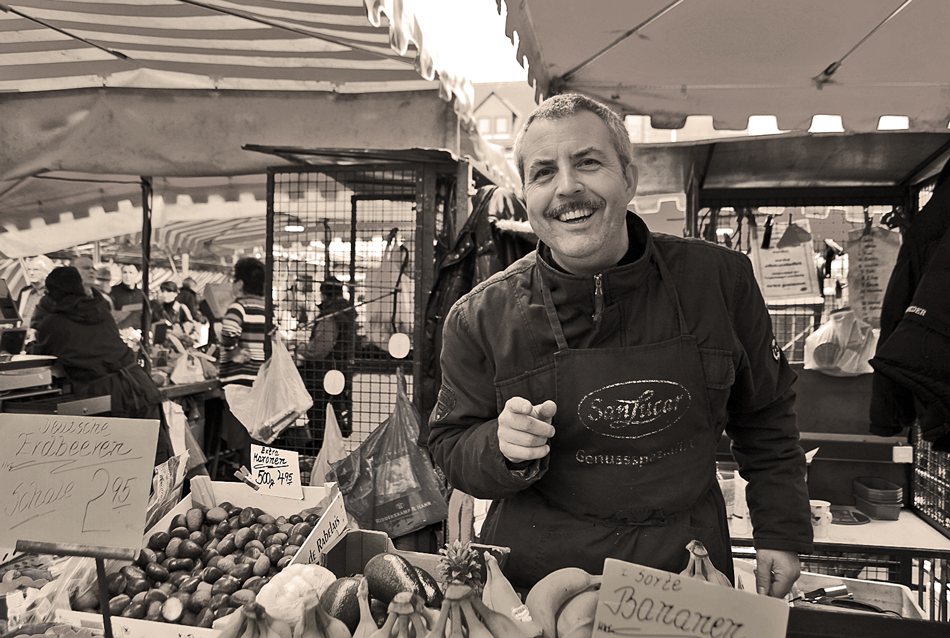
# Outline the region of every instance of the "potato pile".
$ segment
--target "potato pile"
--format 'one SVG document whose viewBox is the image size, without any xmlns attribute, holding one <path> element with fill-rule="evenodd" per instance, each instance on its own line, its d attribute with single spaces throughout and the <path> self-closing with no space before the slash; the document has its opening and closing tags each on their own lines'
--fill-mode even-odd
<svg viewBox="0 0 950 638">
<path fill-rule="evenodd" d="M 169 530 L 152 533 L 134 561 L 107 575 L 109 613 L 118 616 L 210 628 L 214 620 L 231 613 L 241 606 L 254 602 L 259 591 L 271 578 L 289 563 L 310 534 L 320 514 L 312 508 L 290 517 L 274 517 L 254 507 L 243 508 L 225 502 L 206 511 L 196 507 L 174 517 Z M 99 611 L 98 584 L 94 582 L 91 588 L 73 599 L 72 608 L 79 611 Z"/>
</svg>

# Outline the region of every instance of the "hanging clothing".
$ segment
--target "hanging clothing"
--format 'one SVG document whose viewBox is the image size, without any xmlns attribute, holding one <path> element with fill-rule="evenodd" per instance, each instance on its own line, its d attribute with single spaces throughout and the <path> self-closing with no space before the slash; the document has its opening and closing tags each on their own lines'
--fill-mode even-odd
<svg viewBox="0 0 950 638">
<path fill-rule="evenodd" d="M 472 199 L 472 212 L 456 235 L 452 224 L 447 222 L 443 227 L 444 235 L 437 246 L 435 277 L 424 320 L 424 338 L 420 346 L 422 370 L 418 393 L 421 418 L 419 444 L 425 446 L 429 431 L 429 415 L 436 404 L 441 382 L 440 356 L 444 321 L 453 304 L 477 285 L 534 250 L 537 239 L 527 222 L 527 214 L 522 202 L 506 189 L 495 186 L 480 187 Z"/>
<path fill-rule="evenodd" d="M 512 547 L 506 574 L 517 587 L 528 587 L 549 572 L 572 564 L 600 574 L 606 556 L 677 572 L 688 565 L 687 543 L 694 538 L 703 542 L 718 570 L 732 574 L 724 501 L 715 478 L 715 448 L 724 430 L 733 441 L 733 454 L 746 479 L 756 548 L 806 553 L 813 549 L 804 460 L 794 416 L 794 374 L 774 341 L 769 316 L 745 255 L 697 240 L 650 234 L 639 216 L 627 214 L 631 250 L 621 263 L 594 276 L 571 275 L 556 268 L 545 245 L 474 289 L 454 306 L 445 323 L 441 391 L 430 421 L 429 450 L 453 487 L 493 502 L 482 530 L 482 542 Z M 553 398 L 558 406 L 551 454 L 522 468 L 510 466 L 498 450 L 497 419 L 507 400 L 518 395 L 536 405 Z"/>
<path fill-rule="evenodd" d="M 913 298 L 896 328 L 870 361 L 876 373 L 912 395 L 920 409 L 916 410 L 922 438 L 932 443 L 933 450 L 950 452 L 950 293 L 950 228 L 934 250 L 933 257 L 917 288 Z"/>
</svg>

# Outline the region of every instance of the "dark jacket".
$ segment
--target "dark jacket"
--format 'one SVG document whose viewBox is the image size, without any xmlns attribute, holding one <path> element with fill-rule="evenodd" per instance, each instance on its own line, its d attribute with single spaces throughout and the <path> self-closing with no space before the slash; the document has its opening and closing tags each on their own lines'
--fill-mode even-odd
<svg viewBox="0 0 950 638">
<path fill-rule="evenodd" d="M 421 416 L 419 444 L 424 446 L 428 437 L 428 418 L 437 401 L 441 378 L 439 360 L 442 344 L 442 329 L 445 318 L 453 304 L 476 285 L 504 269 L 533 250 L 537 240 L 527 223 L 527 215 L 523 204 L 508 190 L 494 186 L 479 188 L 472 200 L 472 212 L 452 241 L 453 226 L 448 222 L 444 228 L 444 237 L 437 247 L 435 281 L 429 299 L 424 322 L 424 337 L 421 348 L 422 376 L 418 398 Z"/>
<path fill-rule="evenodd" d="M 479 286 L 456 303 L 445 322 L 440 396 L 430 419 L 429 448 L 450 485 L 476 497 L 493 500 L 531 498 L 533 484 L 544 478 L 546 458 L 521 473 L 508 469 L 497 439 L 498 417 L 508 399 L 520 395 L 536 405 L 552 397 L 556 386 L 554 364 L 555 338 L 547 320 L 539 281 L 547 282 L 569 347 L 577 348 L 591 338 L 590 348 L 610 348 L 659 343 L 677 337 L 676 311 L 651 258 L 655 251 L 663 257 L 677 289 L 688 329 L 698 342 L 712 418 L 709 426 L 713 441 L 728 433 L 742 476 L 748 480 L 747 496 L 754 525 L 755 548 L 807 553 L 813 549 L 803 449 L 799 446 L 792 385 L 796 376 L 775 344 L 770 319 L 747 256 L 703 241 L 650 234 L 643 222 L 632 213 L 627 216 L 632 245 L 644 246 L 644 253 L 632 263 L 608 268 L 602 272 L 604 310 L 600 329 L 594 326 L 595 277 L 569 275 L 551 266 L 541 255 L 549 252 L 545 245 Z M 485 524 L 491 524 L 494 505 Z M 548 522 L 537 520 L 538 529 Z"/>
<path fill-rule="evenodd" d="M 875 356 L 870 362 L 876 373 L 903 391 L 911 394 L 921 408 L 918 415 L 922 438 L 931 442 L 935 451 L 950 451 L 950 230 L 947 230 L 936 248 L 932 259 L 916 290 L 913 298 L 897 327 L 885 342 L 879 347 Z"/>
<path fill-rule="evenodd" d="M 126 305 L 142 304 L 144 310 L 149 306 L 148 302 L 142 290 L 135 288 L 131 288 L 120 282 L 112 287 L 110 294 L 116 310 L 120 310 Z"/>
<path fill-rule="evenodd" d="M 42 319 L 37 328 L 37 340 L 30 352 L 55 356 L 64 369 L 73 387 L 74 394 L 79 397 L 110 396 L 112 403 L 110 416 L 161 420 L 160 409 L 162 398 L 154 382 L 137 363 L 134 353 L 122 340 L 108 305 L 104 299 L 98 297 L 68 296 L 53 305 L 50 313 Z M 167 459 L 171 449 L 166 428 L 161 426 L 155 462 L 161 462 Z"/>
<path fill-rule="evenodd" d="M 881 328 L 877 348 L 878 353 L 885 346 L 890 336 L 904 319 L 906 309 L 911 305 L 918 286 L 936 252 L 937 245 L 950 227 L 950 161 L 941 173 L 931 199 L 915 216 L 909 228 L 903 233 L 901 246 L 883 298 L 881 312 Z M 917 417 L 913 394 L 911 390 L 876 370 L 872 376 L 872 393 L 869 412 L 871 432 L 881 436 L 896 436 L 913 423 Z"/>
</svg>

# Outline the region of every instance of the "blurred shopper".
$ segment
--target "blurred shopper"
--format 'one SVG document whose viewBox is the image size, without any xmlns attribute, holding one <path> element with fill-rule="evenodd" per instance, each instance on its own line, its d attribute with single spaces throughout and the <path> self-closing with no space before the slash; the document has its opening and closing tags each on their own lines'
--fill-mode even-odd
<svg viewBox="0 0 950 638">
<path fill-rule="evenodd" d="M 137 287 L 141 277 L 138 267 L 133 264 L 123 264 L 120 271 L 122 280 L 111 288 L 111 296 L 116 309 L 119 310 L 128 305 L 141 304 L 143 309 L 149 306 L 144 292 Z"/>
<path fill-rule="evenodd" d="M 155 460 L 156 465 L 168 459 L 171 449 L 170 441 L 161 408 L 162 398 L 153 380 L 138 364 L 134 353 L 122 340 L 107 303 L 103 297 L 87 295 L 79 270 L 74 267 L 56 267 L 46 279 L 47 297 L 51 303 L 50 312 L 40 322 L 37 328 L 37 340 L 31 349 L 31 353 L 56 356 L 58 361 L 63 367 L 72 386 L 73 394 L 80 398 L 107 395 L 111 397 L 111 410 L 108 415 L 115 417 L 159 420 L 161 424 Z"/>
<path fill-rule="evenodd" d="M 199 296 L 197 290 L 197 283 L 192 277 L 186 277 L 183 281 L 177 296 L 177 301 L 185 306 L 189 311 L 194 320 L 201 323 L 207 323 L 207 319 L 199 309 Z"/>
<path fill-rule="evenodd" d="M 185 335 L 193 342 L 197 341 L 199 334 L 196 321 L 188 307 L 177 300 L 179 292 L 177 284 L 171 280 L 160 283 L 158 298 L 151 301 L 152 323 L 162 322 L 169 326 L 176 335 Z"/>
<path fill-rule="evenodd" d="M 39 301 L 46 293 L 46 286 L 45 281 L 46 277 L 53 269 L 53 262 L 44 255 L 37 255 L 24 260 L 25 272 L 28 283 L 18 294 L 16 304 L 21 321 L 21 325 L 28 328 L 27 341 L 32 341 L 35 332 L 30 323 L 35 309 Z"/>
<path fill-rule="evenodd" d="M 70 264 L 80 275 L 82 285 L 85 295 L 104 302 L 110 312 L 115 308 L 109 295 L 103 293 L 97 285 L 96 268 L 93 261 L 90 257 L 81 255 L 73 258 Z M 54 303 L 47 293 L 39 302 L 34 310 L 31 320 L 30 327 L 36 329 L 42 320 L 53 311 Z"/>
<path fill-rule="evenodd" d="M 114 303 L 111 298 L 111 284 L 112 276 L 111 269 L 107 266 L 101 266 L 95 270 L 95 289 L 102 293 L 103 296 L 110 306 L 110 310 L 114 310 Z"/>
</svg>

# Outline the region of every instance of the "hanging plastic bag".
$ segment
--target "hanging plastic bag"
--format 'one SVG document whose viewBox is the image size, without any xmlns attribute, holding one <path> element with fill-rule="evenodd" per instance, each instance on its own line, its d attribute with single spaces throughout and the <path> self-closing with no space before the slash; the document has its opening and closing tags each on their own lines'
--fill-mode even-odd
<svg viewBox="0 0 950 638">
<path fill-rule="evenodd" d="M 346 457 L 346 453 L 341 432 L 332 405 L 327 402 L 326 409 L 326 416 L 322 446 L 315 460 L 311 473 L 309 486 L 322 486 L 327 481 L 326 476 L 331 470 L 332 465 L 339 463 Z"/>
<path fill-rule="evenodd" d="M 389 235 L 379 268 L 368 270 L 364 286 L 366 300 L 361 313 L 366 337 L 374 346 L 387 351 L 390 337 L 396 333 L 412 334 L 412 329 L 407 320 L 412 317 L 410 278 L 408 270 L 409 250 L 398 243 L 398 229 L 394 228 Z"/>
<path fill-rule="evenodd" d="M 804 369 L 816 370 L 831 376 L 847 377 L 874 372 L 868 361 L 874 356 L 879 332 L 855 316 L 854 312 L 849 309 L 844 309 L 833 312 L 828 321 L 806 338 L 804 352 Z"/>
<path fill-rule="evenodd" d="M 199 383 L 205 380 L 204 370 L 198 357 L 191 351 L 185 351 L 176 361 L 170 376 L 172 383 L 180 385 L 192 383 Z"/>
<path fill-rule="evenodd" d="M 231 412 L 242 424 L 253 438 L 267 444 L 272 443 L 282 431 L 291 426 L 298 417 L 306 412 L 313 404 L 313 400 L 279 334 L 276 330 L 272 337 L 272 355 L 261 367 L 251 387 L 232 384 L 224 386 L 226 399 Z"/>
<path fill-rule="evenodd" d="M 444 488 L 436 473 L 426 450 L 417 444 L 420 415 L 408 398 L 402 368 L 397 369 L 397 396 L 394 412 L 370 434 L 362 444 L 342 461 L 334 465 L 327 479 L 338 483 L 347 511 L 362 529 L 370 529 L 387 532 L 390 537 L 398 537 L 447 518 L 448 508 Z"/>
</svg>

